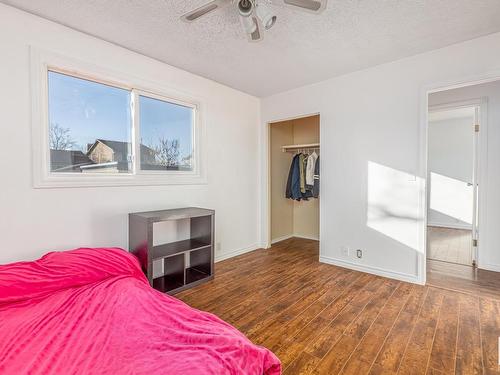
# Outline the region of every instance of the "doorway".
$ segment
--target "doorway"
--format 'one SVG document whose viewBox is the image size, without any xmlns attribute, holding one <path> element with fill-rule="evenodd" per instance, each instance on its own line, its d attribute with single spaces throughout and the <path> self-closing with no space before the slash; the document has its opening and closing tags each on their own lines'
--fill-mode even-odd
<svg viewBox="0 0 500 375">
<path fill-rule="evenodd" d="M 426 281 L 428 285 L 498 298 L 500 287 L 500 253 L 497 249 L 500 218 L 500 201 L 498 193 L 500 182 L 500 175 L 496 172 L 500 167 L 500 79 L 497 77 L 467 84 L 462 83 L 434 89 L 427 93 L 427 118 L 425 130 L 426 159 L 424 175 L 428 177 L 426 187 L 426 246 Z M 433 127 L 433 120 L 455 122 L 454 134 L 445 128 Z M 437 150 L 441 165 L 432 160 L 434 151 Z M 461 130 L 457 130 L 459 118 L 466 119 Z M 455 149 L 455 155 L 450 162 L 451 151 L 443 156 L 444 151 Z M 442 132 L 440 141 L 432 137 Z M 449 200 L 459 195 L 460 199 Z M 458 147 L 460 138 L 462 146 Z"/>
<path fill-rule="evenodd" d="M 269 244 L 275 244 L 292 238 L 310 241 L 314 241 L 316 250 L 319 251 L 320 207 L 319 199 L 320 131 L 320 116 L 317 114 L 303 117 L 269 123 L 269 143 L 268 158 L 269 172 L 268 178 L 269 226 Z"/>
<path fill-rule="evenodd" d="M 427 234 L 427 258 L 431 260 L 470 266 L 475 266 L 477 258 L 478 230 L 478 187 L 477 174 L 479 157 L 478 140 L 480 126 L 479 121 L 480 107 L 479 103 L 455 103 L 433 106 L 429 106 L 428 123 L 428 170 L 427 179 L 428 183 Z"/>
</svg>

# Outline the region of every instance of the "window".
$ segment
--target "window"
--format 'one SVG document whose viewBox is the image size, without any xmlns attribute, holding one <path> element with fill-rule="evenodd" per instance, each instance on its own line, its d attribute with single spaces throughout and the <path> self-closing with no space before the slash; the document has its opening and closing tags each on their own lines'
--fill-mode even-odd
<svg viewBox="0 0 500 375">
<path fill-rule="evenodd" d="M 83 63 L 72 61 L 48 52 L 32 50 L 32 71 L 34 76 L 33 103 L 33 139 L 34 183 L 36 187 L 133 185 L 179 184 L 206 183 L 201 150 L 201 128 L 200 102 L 180 92 L 137 79 L 131 80 L 113 72 Z"/>
<path fill-rule="evenodd" d="M 131 92 L 126 90 L 78 78 L 52 71 L 48 71 L 48 95 L 49 131 L 50 171 L 56 173 L 87 173 L 91 172 L 108 173 L 128 173 L 133 170 L 131 164 L 132 146 L 131 132 L 132 128 L 131 111 Z"/>
<path fill-rule="evenodd" d="M 150 97 L 139 95 L 139 100 L 140 114 L 139 119 L 141 139 L 141 170 L 176 170 L 191 171 L 193 160 L 193 109 L 189 107 L 168 102 Z"/>
</svg>

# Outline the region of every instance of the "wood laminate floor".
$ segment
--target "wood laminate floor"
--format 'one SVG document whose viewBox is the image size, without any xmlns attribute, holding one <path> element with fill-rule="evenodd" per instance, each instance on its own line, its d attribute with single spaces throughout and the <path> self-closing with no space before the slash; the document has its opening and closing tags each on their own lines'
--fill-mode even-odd
<svg viewBox="0 0 500 375">
<path fill-rule="evenodd" d="M 432 260 L 427 260 L 427 285 L 463 292 L 479 296 L 500 300 L 500 273 L 496 272 L 479 269 L 473 267 Z"/>
<path fill-rule="evenodd" d="M 446 262 L 472 266 L 472 231 L 470 230 L 427 226 L 428 242 L 428 259 L 437 260 Z"/>
<path fill-rule="evenodd" d="M 285 374 L 357 374 L 500 374 L 497 345 L 500 334 L 500 300 L 433 287 L 410 284 L 320 263 L 318 259 L 318 242 L 294 238 L 276 244 L 269 250 L 259 250 L 216 264 L 215 280 L 181 293 L 176 296 L 196 308 L 214 313 L 239 329 L 255 343 L 271 349 L 281 359 Z"/>
</svg>

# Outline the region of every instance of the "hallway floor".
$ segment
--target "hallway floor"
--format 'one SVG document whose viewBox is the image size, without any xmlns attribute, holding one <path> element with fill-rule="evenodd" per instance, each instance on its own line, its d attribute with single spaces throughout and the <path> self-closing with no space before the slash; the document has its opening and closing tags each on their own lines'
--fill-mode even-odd
<svg viewBox="0 0 500 375">
<path fill-rule="evenodd" d="M 428 226 L 428 259 L 470 266 L 472 265 L 472 230 L 457 229 L 438 227 Z"/>
</svg>

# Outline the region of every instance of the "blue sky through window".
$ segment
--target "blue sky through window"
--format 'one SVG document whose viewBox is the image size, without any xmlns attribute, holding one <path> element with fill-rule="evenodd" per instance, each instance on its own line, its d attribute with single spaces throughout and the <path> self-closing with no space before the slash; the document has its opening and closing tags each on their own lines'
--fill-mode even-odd
<svg viewBox="0 0 500 375">
<path fill-rule="evenodd" d="M 130 91 L 54 72 L 49 71 L 48 81 L 49 89 L 49 121 L 51 126 L 57 124 L 64 129 L 69 129 L 68 135 L 76 144 L 73 149 L 86 152 L 88 144 L 93 144 L 96 139 L 101 139 L 126 142 L 131 142 L 131 126 Z"/>
<path fill-rule="evenodd" d="M 139 100 L 140 110 L 140 120 L 141 143 L 153 148 L 158 145 L 159 139 L 179 140 L 181 157 L 185 157 L 191 155 L 192 151 L 192 123 L 193 109 L 191 108 L 147 97 L 141 95 Z"/>
<path fill-rule="evenodd" d="M 49 121 L 51 126 L 57 124 L 64 129 L 68 129 L 68 135 L 75 144 L 71 149 L 86 152 L 88 144 L 93 144 L 98 139 L 126 142 L 131 142 L 131 130 L 130 91 L 55 72 L 49 71 L 48 75 L 49 95 Z M 140 138 L 142 143 L 153 148 L 159 143 L 159 139 L 179 140 L 181 159 L 192 154 L 192 120 L 193 112 L 191 108 L 147 97 L 140 96 Z"/>
</svg>

